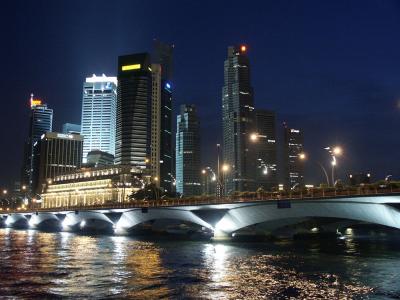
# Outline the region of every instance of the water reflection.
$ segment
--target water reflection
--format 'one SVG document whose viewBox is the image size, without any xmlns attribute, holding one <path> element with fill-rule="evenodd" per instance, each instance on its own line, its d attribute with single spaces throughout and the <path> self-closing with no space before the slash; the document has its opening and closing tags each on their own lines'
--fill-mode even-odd
<svg viewBox="0 0 400 300">
<path fill-rule="evenodd" d="M 388 242 L 359 241 L 353 236 L 340 240 L 292 242 L 288 241 L 260 244 L 232 244 L 200 242 L 147 241 L 119 236 L 83 236 L 70 233 L 45 233 L 32 230 L 20 231 L 0 228 L 0 296 L 44 298 L 50 298 L 67 296 L 73 298 L 132 298 L 143 299 L 166 298 L 245 299 L 277 299 L 318 298 L 341 299 L 363 298 L 369 295 L 395 297 L 400 296 L 400 288 L 398 284 L 400 277 L 398 270 L 400 263 L 399 244 Z"/>
</svg>

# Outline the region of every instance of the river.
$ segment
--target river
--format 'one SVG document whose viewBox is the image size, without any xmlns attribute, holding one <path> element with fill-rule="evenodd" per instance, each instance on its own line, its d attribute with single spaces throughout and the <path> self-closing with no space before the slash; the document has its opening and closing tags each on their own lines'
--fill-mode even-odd
<svg viewBox="0 0 400 300">
<path fill-rule="evenodd" d="M 369 237 L 352 235 L 341 239 L 299 240 L 283 240 L 259 243 L 237 242 L 178 241 L 171 239 L 140 239 L 132 237 L 99 235 L 87 236 L 71 233 L 49 233 L 32 230 L 16 230 L 5 228 L 0 230 L 0 296 L 41 299 L 48 298 L 97 298 L 174 299 L 356 299 L 400 299 L 400 238 L 380 233 Z"/>
</svg>

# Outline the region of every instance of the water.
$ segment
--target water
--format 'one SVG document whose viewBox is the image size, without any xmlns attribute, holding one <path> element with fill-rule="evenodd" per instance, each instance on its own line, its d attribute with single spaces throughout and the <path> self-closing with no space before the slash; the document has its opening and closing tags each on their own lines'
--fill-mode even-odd
<svg viewBox="0 0 400 300">
<path fill-rule="evenodd" d="M 223 299 L 400 299 L 400 240 L 391 238 L 375 239 L 352 238 L 311 241 L 281 241 L 265 243 L 218 243 L 206 242 L 139 240 L 131 237 L 111 236 L 84 236 L 71 233 L 48 233 L 31 230 L 0 229 L 0 298 L 6 296 L 26 298 L 125 298 L 148 299 L 164 298 Z"/>
</svg>

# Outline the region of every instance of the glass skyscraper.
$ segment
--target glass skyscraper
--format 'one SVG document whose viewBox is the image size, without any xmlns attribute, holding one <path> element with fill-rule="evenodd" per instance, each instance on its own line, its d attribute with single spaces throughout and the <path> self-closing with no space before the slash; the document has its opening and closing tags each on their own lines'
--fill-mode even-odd
<svg viewBox="0 0 400 300">
<path fill-rule="evenodd" d="M 174 137 L 172 131 L 172 111 L 173 105 L 172 92 L 173 86 L 172 82 L 173 68 L 173 53 L 174 45 L 169 45 L 154 39 L 154 44 L 152 58 L 154 64 L 160 66 L 159 70 L 161 76 L 159 85 L 153 81 L 153 87 L 159 86 L 158 98 L 153 100 L 153 108 L 155 103 L 159 103 L 159 111 L 155 119 L 152 122 L 158 124 L 159 130 L 156 141 L 159 139 L 159 167 L 160 187 L 167 191 L 171 191 L 173 189 L 174 167 L 175 166 L 173 145 Z"/>
<path fill-rule="evenodd" d="M 199 123 L 195 106 L 193 105 L 182 105 L 180 108 L 180 113 L 177 117 L 176 148 L 176 191 L 185 196 L 197 195 L 201 195 L 201 181 L 200 158 L 200 136 Z"/>
<path fill-rule="evenodd" d="M 83 152 L 83 162 L 86 163 L 88 153 L 93 150 L 98 150 L 115 155 L 116 116 L 117 88 L 117 77 L 108 77 L 103 74 L 102 76 L 93 75 L 93 77 L 86 78 L 86 80 L 83 85 L 82 111 L 81 126 L 81 133 L 84 137 Z"/>
<path fill-rule="evenodd" d="M 39 141 L 42 135 L 48 132 L 52 132 L 53 116 L 53 110 L 48 108 L 46 104 L 42 103 L 42 101 L 38 99 L 35 99 L 33 94 L 31 94 L 30 105 L 31 110 L 30 115 L 29 134 L 25 144 L 24 155 L 24 161 L 21 180 L 23 185 L 27 185 L 31 190 L 32 182 L 33 160 L 33 154 L 34 144 Z"/>
<path fill-rule="evenodd" d="M 152 112 L 152 75 L 150 57 L 149 53 L 140 53 L 131 55 L 119 56 L 118 61 L 117 117 L 116 130 L 116 140 L 115 163 L 119 164 L 136 166 L 140 168 L 150 169 L 150 152 L 151 134 Z"/>
<path fill-rule="evenodd" d="M 303 133 L 299 129 L 289 128 L 285 122 L 284 125 L 284 136 L 285 158 L 285 171 L 287 188 L 291 189 L 295 187 L 300 187 L 304 185 L 304 167 L 302 162 L 299 156 L 303 151 Z"/>
<path fill-rule="evenodd" d="M 80 134 L 81 132 L 81 125 L 79 124 L 68 123 L 64 123 L 62 126 L 62 133 L 67 134 L 73 133 Z"/>
<path fill-rule="evenodd" d="M 254 157 L 251 157 L 251 151 L 249 151 L 250 135 L 255 129 L 254 118 L 253 113 L 254 109 L 253 100 L 253 90 L 250 80 L 250 65 L 249 60 L 246 54 L 246 45 L 234 47 L 228 47 L 228 56 L 224 64 L 224 85 L 222 89 L 222 106 L 223 128 L 223 143 L 222 147 L 223 153 L 223 163 L 229 165 L 229 171 L 225 174 L 224 193 L 228 194 L 235 191 L 244 191 L 254 189 L 254 163 Z"/>
<path fill-rule="evenodd" d="M 254 113 L 255 116 L 256 130 L 255 134 L 258 135 L 257 141 L 254 142 L 255 159 L 256 167 L 254 171 L 256 182 L 256 188 L 262 187 L 263 189 L 268 190 L 274 187 L 278 186 L 277 177 L 277 153 L 276 130 L 276 119 L 274 111 L 256 109 Z"/>
</svg>

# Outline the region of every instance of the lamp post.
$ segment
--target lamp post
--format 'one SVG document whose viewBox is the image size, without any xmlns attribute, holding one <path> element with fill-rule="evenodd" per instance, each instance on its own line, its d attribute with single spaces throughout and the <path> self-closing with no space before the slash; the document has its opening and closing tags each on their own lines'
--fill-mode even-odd
<svg viewBox="0 0 400 300">
<path fill-rule="evenodd" d="M 315 161 L 315 162 L 321 169 L 325 176 L 328 187 L 330 185 L 329 178 L 328 174 L 325 168 L 319 161 Z M 301 153 L 300 153 L 298 157 L 299 157 L 299 160 L 304 161 L 308 159 L 307 154 L 303 152 Z"/>
<path fill-rule="evenodd" d="M 226 185 L 225 182 L 226 173 L 230 170 L 230 166 L 229 165 L 224 163 L 221 168 L 222 172 L 222 190 L 224 194 L 226 193 L 225 188 Z"/>
<path fill-rule="evenodd" d="M 216 174 L 215 173 L 211 167 L 207 167 L 203 169 L 202 168 L 201 174 L 202 172 L 203 180 L 203 189 L 204 187 L 203 193 L 207 195 L 207 194 L 211 194 L 210 189 L 211 191 L 211 185 L 210 187 L 211 182 L 215 182 L 217 178 Z"/>
<path fill-rule="evenodd" d="M 332 185 L 334 188 L 335 184 L 335 169 L 337 165 L 337 161 L 336 157 L 342 155 L 343 150 L 342 149 L 341 147 L 337 146 L 332 146 L 334 147 L 329 146 L 324 148 L 324 149 L 328 151 L 331 156 L 332 159 L 331 164 L 332 169 L 331 178 Z"/>
<path fill-rule="evenodd" d="M 220 173 L 220 144 L 216 144 L 217 150 L 217 183 L 216 192 L 217 198 L 219 198 L 221 197 L 223 193 L 222 189 Z"/>
</svg>

